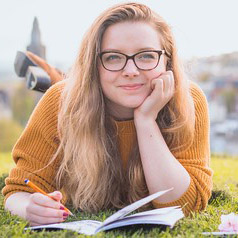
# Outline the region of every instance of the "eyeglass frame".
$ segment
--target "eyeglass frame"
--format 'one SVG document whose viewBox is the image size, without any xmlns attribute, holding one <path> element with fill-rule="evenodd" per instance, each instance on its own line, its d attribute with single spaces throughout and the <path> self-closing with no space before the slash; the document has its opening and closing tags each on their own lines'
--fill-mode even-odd
<svg viewBox="0 0 238 238">
<path fill-rule="evenodd" d="M 120 52 L 110 51 L 105 51 L 98 54 L 103 67 L 107 70 L 113 72 L 117 72 L 123 70 L 127 64 L 128 60 L 131 59 L 132 59 L 134 63 L 137 68 L 138 69 L 144 71 L 149 71 L 155 69 L 158 65 L 162 54 L 164 54 L 168 56 L 165 50 L 143 50 L 145 51 L 141 51 L 134 54 L 130 56 L 129 56 L 125 54 Z M 158 53 L 159 57 L 158 56 L 158 61 L 155 67 L 154 67 L 150 69 L 142 69 L 138 67 L 135 61 L 135 56 L 144 52 L 154 52 Z M 127 58 L 126 59 L 124 66 L 119 70 L 111 70 L 107 69 L 103 63 L 102 56 L 107 53 L 115 53 L 123 55 Z"/>
</svg>

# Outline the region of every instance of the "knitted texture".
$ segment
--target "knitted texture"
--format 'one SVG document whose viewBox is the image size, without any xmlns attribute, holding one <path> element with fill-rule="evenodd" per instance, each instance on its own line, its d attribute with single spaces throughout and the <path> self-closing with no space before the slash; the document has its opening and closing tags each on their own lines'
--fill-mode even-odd
<svg viewBox="0 0 238 238">
<path fill-rule="evenodd" d="M 12 194 L 21 191 L 33 193 L 34 191 L 24 183 L 24 179 L 28 178 L 48 193 L 54 191 L 56 186 L 54 180 L 56 173 L 56 169 L 60 162 L 60 157 L 48 166 L 47 165 L 58 147 L 57 121 L 57 117 L 59 106 L 59 98 L 64 86 L 64 82 L 60 82 L 50 88 L 41 99 L 31 116 L 27 125 L 21 136 L 13 149 L 13 158 L 17 166 L 11 170 L 6 181 L 6 186 L 1 190 L 6 199 Z M 195 131 L 193 145 L 176 155 L 177 160 L 181 163 L 190 175 L 190 185 L 186 192 L 178 199 L 172 202 L 166 203 L 160 203 L 157 201 L 153 201 L 153 205 L 157 208 L 178 205 L 182 206 L 186 216 L 191 211 L 198 211 L 206 208 L 212 189 L 212 171 L 209 167 L 210 156 L 209 135 L 209 127 L 208 106 L 205 96 L 201 90 L 196 84 L 191 82 L 190 90 L 195 106 Z M 126 166 L 133 143 L 136 137 L 136 132 L 134 120 L 128 121 L 117 121 L 119 146 L 122 161 L 124 168 Z"/>
</svg>

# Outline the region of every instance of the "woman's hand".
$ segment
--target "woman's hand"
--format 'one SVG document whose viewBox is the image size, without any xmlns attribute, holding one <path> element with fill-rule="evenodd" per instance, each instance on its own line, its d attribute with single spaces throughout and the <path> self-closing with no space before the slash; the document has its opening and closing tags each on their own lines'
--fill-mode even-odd
<svg viewBox="0 0 238 238">
<path fill-rule="evenodd" d="M 62 222 L 66 220 L 69 214 L 65 211 L 63 205 L 61 205 L 60 200 L 62 199 L 62 195 L 60 191 L 55 191 L 55 192 L 48 194 L 56 200 L 54 200 L 40 193 L 34 193 L 30 195 L 28 204 L 26 207 L 26 215 L 25 219 L 29 221 L 31 226 L 41 225 L 46 224 L 54 223 L 58 223 Z"/>
<path fill-rule="evenodd" d="M 134 116 L 135 120 L 138 118 L 144 118 L 149 119 L 156 120 L 157 116 L 159 112 L 170 100 L 174 94 L 174 79 L 173 72 L 171 71 L 167 71 L 163 73 L 159 76 L 160 77 L 151 80 L 151 87 L 152 91 L 151 93 L 144 101 L 139 107 L 134 110 Z"/>
</svg>

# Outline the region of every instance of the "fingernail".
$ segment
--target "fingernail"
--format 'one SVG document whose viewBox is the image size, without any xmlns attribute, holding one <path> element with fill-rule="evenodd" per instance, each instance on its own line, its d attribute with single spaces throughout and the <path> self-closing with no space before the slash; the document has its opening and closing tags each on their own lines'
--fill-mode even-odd
<svg viewBox="0 0 238 238">
<path fill-rule="evenodd" d="M 60 210 L 64 210 L 64 206 L 60 206 Z"/>
<path fill-rule="evenodd" d="M 64 218 L 65 216 L 68 217 L 70 215 L 68 213 L 64 212 L 63 214 Z"/>
</svg>

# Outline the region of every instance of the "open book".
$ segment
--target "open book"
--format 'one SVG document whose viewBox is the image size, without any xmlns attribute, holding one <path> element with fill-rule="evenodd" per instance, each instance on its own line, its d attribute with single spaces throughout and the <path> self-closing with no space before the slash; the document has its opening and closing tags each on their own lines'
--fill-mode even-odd
<svg viewBox="0 0 238 238">
<path fill-rule="evenodd" d="M 161 191 L 146 197 L 133 203 L 118 211 L 109 217 L 103 222 L 92 220 L 83 220 L 65 223 L 61 223 L 30 227 L 24 229 L 40 230 L 38 229 L 66 229 L 76 231 L 76 232 L 88 235 L 93 235 L 99 232 L 121 227 L 132 225 L 141 224 L 155 224 L 169 226 L 172 228 L 176 222 L 180 219 L 184 217 L 182 210 L 179 206 L 168 207 L 141 212 L 135 214 L 127 215 L 142 206 L 150 202 L 160 196 L 168 192 L 173 189 L 169 189 L 167 190 Z"/>
</svg>

